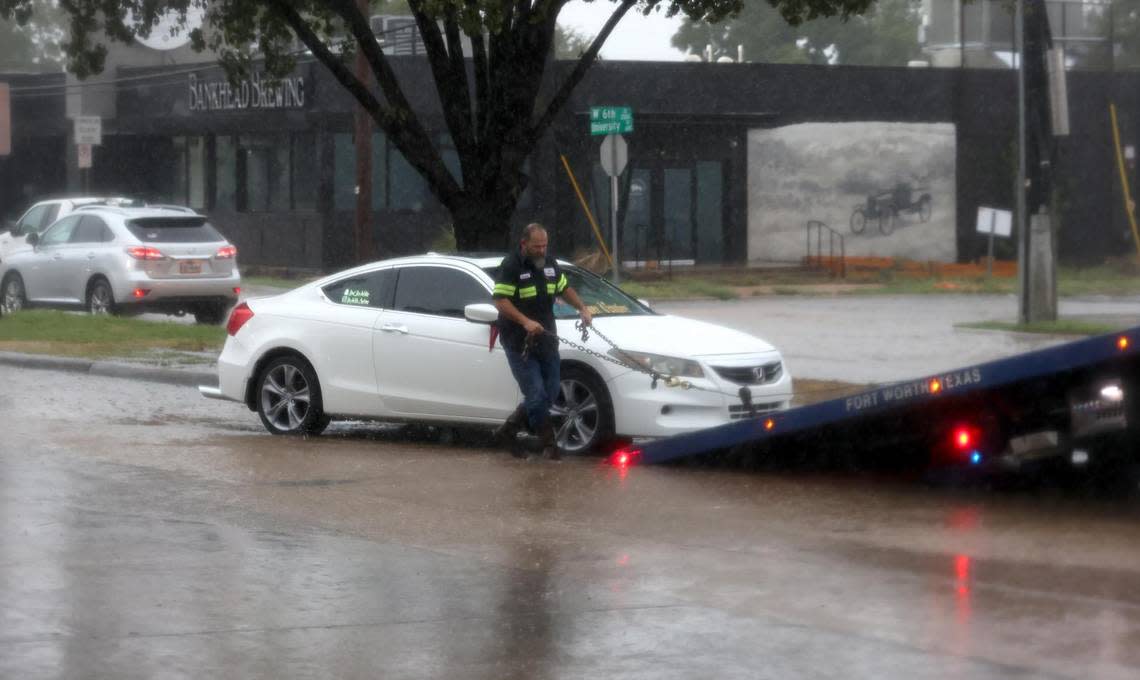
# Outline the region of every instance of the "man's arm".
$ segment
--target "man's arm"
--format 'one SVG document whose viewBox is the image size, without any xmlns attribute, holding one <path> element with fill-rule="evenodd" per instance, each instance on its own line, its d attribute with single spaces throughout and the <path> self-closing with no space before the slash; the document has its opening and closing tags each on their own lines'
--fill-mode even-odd
<svg viewBox="0 0 1140 680">
<path fill-rule="evenodd" d="M 587 306 L 585 305 L 572 287 L 566 286 L 562 292 L 563 298 L 579 311 L 580 317 L 584 325 L 588 326 L 592 324 L 592 315 Z"/>
<path fill-rule="evenodd" d="M 494 303 L 500 314 L 520 325 L 531 335 L 540 334 L 544 329 L 542 325 L 521 313 L 509 298 L 503 297 L 494 298 Z"/>
</svg>

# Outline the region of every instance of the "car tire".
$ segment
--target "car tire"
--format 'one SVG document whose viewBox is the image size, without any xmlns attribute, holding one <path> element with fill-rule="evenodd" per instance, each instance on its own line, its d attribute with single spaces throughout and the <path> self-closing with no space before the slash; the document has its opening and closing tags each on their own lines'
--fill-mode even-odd
<svg viewBox="0 0 1140 680">
<path fill-rule="evenodd" d="M 107 280 L 102 278 L 96 278 L 88 285 L 86 304 L 86 308 L 89 313 L 93 315 L 113 315 L 117 312 L 113 292 Z"/>
<path fill-rule="evenodd" d="M 559 448 L 567 454 L 581 454 L 596 451 L 614 437 L 614 418 L 612 400 L 603 382 L 593 371 L 580 366 L 570 365 L 561 368 L 561 388 L 551 409 L 551 415 L 555 429 Z"/>
<path fill-rule="evenodd" d="M 3 312 L 9 315 L 22 310 L 28 306 L 27 302 L 26 293 L 22 278 L 18 273 L 11 273 L 4 280 L 2 287 L 0 287 L 0 306 L 3 306 Z"/>
<path fill-rule="evenodd" d="M 217 325 L 222 324 L 226 317 L 227 305 L 223 302 L 217 302 L 215 303 L 205 303 L 195 309 L 194 314 L 196 322 L 201 325 Z"/>
<path fill-rule="evenodd" d="M 319 435 L 331 421 L 324 411 L 318 379 L 310 364 L 298 355 L 286 355 L 271 360 L 258 375 L 255 396 L 257 411 L 264 426 L 271 433 L 277 435 Z"/>
</svg>

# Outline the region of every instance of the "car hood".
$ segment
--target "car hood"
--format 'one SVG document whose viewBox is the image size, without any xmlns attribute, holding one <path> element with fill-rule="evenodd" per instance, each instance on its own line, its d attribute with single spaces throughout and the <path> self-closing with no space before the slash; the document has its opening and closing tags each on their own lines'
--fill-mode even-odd
<svg viewBox="0 0 1140 680">
<path fill-rule="evenodd" d="M 699 357 L 766 353 L 775 351 L 774 347 L 765 341 L 749 334 L 722 326 L 671 315 L 647 316 L 610 316 L 594 318 L 594 326 L 622 349 L 679 357 Z M 559 335 L 577 341 L 581 338 L 574 328 L 575 319 L 558 320 Z M 608 349 L 606 342 L 593 333 L 590 338 L 590 346 L 595 349 Z"/>
</svg>

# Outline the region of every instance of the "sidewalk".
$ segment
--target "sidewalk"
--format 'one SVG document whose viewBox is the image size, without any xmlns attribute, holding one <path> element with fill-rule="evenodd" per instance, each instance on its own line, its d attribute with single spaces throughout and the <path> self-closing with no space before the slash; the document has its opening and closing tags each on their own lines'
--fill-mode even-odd
<svg viewBox="0 0 1140 680">
<path fill-rule="evenodd" d="M 108 377 L 114 377 L 134 380 L 192 387 L 203 385 L 217 386 L 218 380 L 215 370 L 198 367 L 177 368 L 117 361 L 92 360 L 11 352 L 0 352 L 0 364 L 22 368 L 58 371 Z"/>
</svg>

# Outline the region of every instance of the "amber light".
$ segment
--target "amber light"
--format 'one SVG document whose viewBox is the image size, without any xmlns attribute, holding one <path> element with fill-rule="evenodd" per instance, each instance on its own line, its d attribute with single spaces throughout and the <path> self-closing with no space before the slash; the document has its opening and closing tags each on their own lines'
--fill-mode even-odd
<svg viewBox="0 0 1140 680">
<path fill-rule="evenodd" d="M 930 393 L 935 394 L 939 393 L 942 389 L 942 384 L 940 380 L 936 379 L 932 379 L 929 384 L 929 389 Z"/>
<path fill-rule="evenodd" d="M 775 426 L 775 421 L 770 418 L 764 421 L 764 429 L 769 431 L 773 430 Z"/>
<path fill-rule="evenodd" d="M 1117 345 L 1120 350 L 1125 350 L 1130 346 L 1130 342 L 1127 336 L 1120 336 L 1117 341 Z"/>
</svg>

